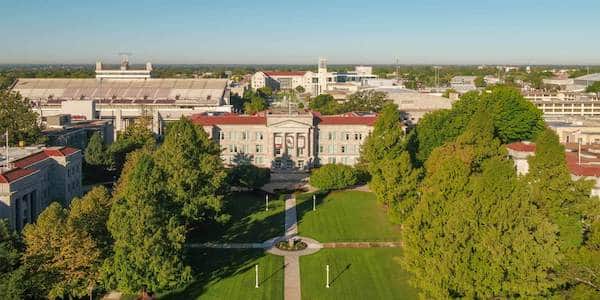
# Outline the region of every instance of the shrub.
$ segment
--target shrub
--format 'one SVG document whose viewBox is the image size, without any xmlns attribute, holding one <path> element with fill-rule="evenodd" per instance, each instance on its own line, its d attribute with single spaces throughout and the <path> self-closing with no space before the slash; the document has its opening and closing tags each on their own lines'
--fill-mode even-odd
<svg viewBox="0 0 600 300">
<path fill-rule="evenodd" d="M 356 172 L 352 167 L 340 164 L 327 164 L 313 171 L 310 177 L 310 183 L 312 186 L 322 190 L 333 190 L 342 189 L 356 184 L 358 180 Z"/>
<path fill-rule="evenodd" d="M 229 181 L 230 185 L 238 187 L 242 187 L 252 189 L 257 189 L 269 182 L 270 178 L 270 168 L 262 168 L 251 165 L 243 164 L 245 165 L 239 165 L 229 170 Z"/>
</svg>

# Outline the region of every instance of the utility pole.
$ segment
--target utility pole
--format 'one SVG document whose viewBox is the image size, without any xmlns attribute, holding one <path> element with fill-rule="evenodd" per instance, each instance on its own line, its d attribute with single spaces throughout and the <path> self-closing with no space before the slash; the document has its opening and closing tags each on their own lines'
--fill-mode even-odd
<svg viewBox="0 0 600 300">
<path fill-rule="evenodd" d="M 9 164 L 9 133 L 8 129 L 6 129 L 5 136 L 5 143 L 6 141 L 5 148 L 5 169 L 8 170 L 10 169 Z"/>
</svg>

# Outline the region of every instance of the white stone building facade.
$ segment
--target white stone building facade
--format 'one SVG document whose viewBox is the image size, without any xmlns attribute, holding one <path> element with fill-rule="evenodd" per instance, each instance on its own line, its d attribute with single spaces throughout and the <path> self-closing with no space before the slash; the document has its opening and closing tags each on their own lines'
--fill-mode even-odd
<svg viewBox="0 0 600 300">
<path fill-rule="evenodd" d="M 8 162 L 3 158 L 0 176 L 0 219 L 8 219 L 12 229 L 20 230 L 28 223 L 34 222 L 39 214 L 53 201 L 58 201 L 65 206 L 69 204 L 73 197 L 81 196 L 82 190 L 82 155 L 80 150 L 68 147 L 54 147 L 50 148 L 30 149 L 26 151 L 19 150 L 20 154 L 16 156 Z M 29 154 L 21 155 L 27 152 Z"/>
<path fill-rule="evenodd" d="M 305 111 L 288 114 L 282 114 L 263 112 L 253 116 L 245 115 L 224 114 L 218 115 L 201 114 L 190 117 L 195 124 L 203 127 L 210 137 L 222 147 L 222 158 L 225 164 L 229 166 L 246 163 L 250 163 L 260 167 L 270 168 L 275 171 L 305 171 L 322 164 L 335 163 L 354 165 L 358 162 L 360 155 L 360 148 L 372 130 L 376 118 L 376 114 L 364 114 L 350 113 L 332 116 L 323 116 L 317 113 Z"/>
</svg>

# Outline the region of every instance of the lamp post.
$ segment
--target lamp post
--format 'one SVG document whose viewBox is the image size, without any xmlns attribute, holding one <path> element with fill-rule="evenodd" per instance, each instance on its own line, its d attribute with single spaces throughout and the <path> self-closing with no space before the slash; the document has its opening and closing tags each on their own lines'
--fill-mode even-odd
<svg viewBox="0 0 600 300">
<path fill-rule="evenodd" d="M 316 195 L 313 194 L 313 211 L 317 210 L 316 209 Z"/>
<path fill-rule="evenodd" d="M 270 195 L 266 194 L 265 203 L 266 201 L 266 206 L 265 210 L 268 211 L 269 209 L 269 196 Z"/>
<path fill-rule="evenodd" d="M 256 264 L 255 267 L 255 288 L 259 288 L 259 283 L 258 279 L 259 281 L 258 268 L 258 264 Z"/>
<path fill-rule="evenodd" d="M 329 280 L 329 265 L 326 265 L 326 288 L 329 288 L 330 287 Z"/>
</svg>

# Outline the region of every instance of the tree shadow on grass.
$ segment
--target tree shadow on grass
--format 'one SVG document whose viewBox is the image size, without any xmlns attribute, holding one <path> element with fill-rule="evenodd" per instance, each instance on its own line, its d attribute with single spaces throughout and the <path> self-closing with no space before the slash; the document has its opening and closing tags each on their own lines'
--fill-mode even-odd
<svg viewBox="0 0 600 300">
<path fill-rule="evenodd" d="M 275 195 L 269 194 L 269 212 L 265 211 L 265 192 L 245 192 L 243 193 L 235 193 L 225 199 L 223 210 L 231 216 L 229 221 L 223 224 L 216 223 L 212 223 L 197 229 L 190 233 L 188 241 L 192 243 L 209 241 L 222 243 L 231 242 L 238 242 L 259 243 L 269 239 L 283 234 L 284 220 L 284 202 Z"/>
<path fill-rule="evenodd" d="M 250 263 L 267 254 L 261 249 L 246 249 L 242 250 L 226 249 L 193 249 L 186 252 L 188 263 L 192 268 L 195 280 L 182 289 L 171 292 L 160 297 L 162 299 L 195 299 L 204 294 L 212 283 L 246 272 L 255 266 Z M 273 277 L 275 273 L 269 276 L 264 282 Z"/>
<path fill-rule="evenodd" d="M 297 221 L 299 228 L 303 221 L 304 215 L 313 211 L 313 201 L 312 196 L 315 195 L 316 197 L 315 205 L 317 208 L 316 212 L 318 212 L 318 207 L 324 203 L 325 198 L 329 195 L 329 191 L 319 191 L 312 193 L 307 193 L 296 196 L 297 201 L 296 203 Z"/>
</svg>

